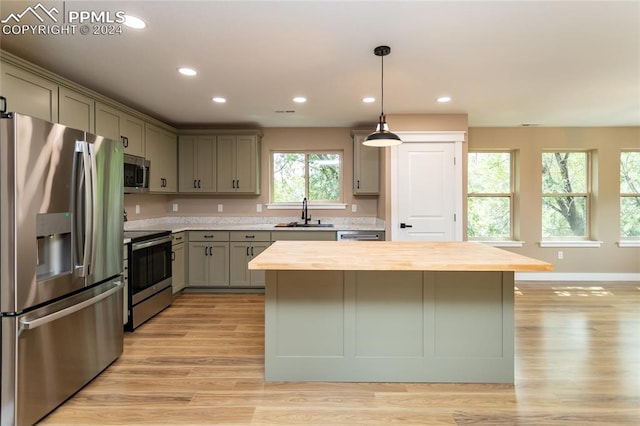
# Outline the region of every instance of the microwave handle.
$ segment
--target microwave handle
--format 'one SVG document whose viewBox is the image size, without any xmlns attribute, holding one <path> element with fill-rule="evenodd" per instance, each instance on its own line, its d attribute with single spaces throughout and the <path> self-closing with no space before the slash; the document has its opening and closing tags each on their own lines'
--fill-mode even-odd
<svg viewBox="0 0 640 426">
<path fill-rule="evenodd" d="M 148 186 L 148 179 L 149 169 L 147 166 L 143 165 L 139 166 L 142 170 L 142 188 L 147 188 Z"/>
</svg>

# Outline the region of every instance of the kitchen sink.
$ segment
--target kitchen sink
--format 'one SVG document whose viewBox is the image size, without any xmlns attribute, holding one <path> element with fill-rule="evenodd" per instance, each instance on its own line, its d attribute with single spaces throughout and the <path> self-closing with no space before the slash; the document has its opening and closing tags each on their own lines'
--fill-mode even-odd
<svg viewBox="0 0 640 426">
<path fill-rule="evenodd" d="M 335 224 L 321 223 L 308 223 L 308 224 L 296 222 L 288 222 L 290 223 L 277 224 L 276 227 L 291 227 L 312 228 L 320 228 L 333 227 L 334 225 Z"/>
</svg>

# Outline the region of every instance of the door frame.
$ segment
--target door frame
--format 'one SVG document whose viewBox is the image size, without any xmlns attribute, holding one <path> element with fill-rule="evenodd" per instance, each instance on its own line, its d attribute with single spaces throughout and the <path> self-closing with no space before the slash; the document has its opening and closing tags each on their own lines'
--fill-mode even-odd
<svg viewBox="0 0 640 426">
<path fill-rule="evenodd" d="M 463 241 L 463 225 L 464 221 L 463 210 L 464 202 L 463 179 L 463 145 L 466 141 L 466 131 L 420 131 L 402 132 L 394 132 L 402 139 L 403 143 L 450 143 L 454 144 L 454 180 L 453 187 L 455 192 L 454 197 L 455 202 L 454 211 L 456 218 L 454 226 L 454 241 Z M 398 239 L 399 219 L 399 199 L 397 190 L 399 177 L 398 178 L 399 166 L 399 145 L 390 147 L 390 177 L 391 213 L 390 222 L 391 240 L 394 241 Z"/>
</svg>

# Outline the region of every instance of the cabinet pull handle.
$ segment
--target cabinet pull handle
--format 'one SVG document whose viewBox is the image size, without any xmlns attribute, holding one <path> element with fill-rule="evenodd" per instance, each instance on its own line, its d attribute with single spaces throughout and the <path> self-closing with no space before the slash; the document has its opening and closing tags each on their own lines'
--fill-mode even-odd
<svg viewBox="0 0 640 426">
<path fill-rule="evenodd" d="M 248 239 L 254 239 L 255 237 L 255 235 L 245 235 L 245 238 Z"/>
<path fill-rule="evenodd" d="M 239 180 L 240 179 L 236 180 L 236 189 L 240 189 L 239 182 Z"/>
<path fill-rule="evenodd" d="M 360 180 L 357 180 L 357 189 L 360 189 Z"/>
<path fill-rule="evenodd" d="M 201 187 L 201 181 L 202 180 L 198 179 L 198 189 L 202 188 Z"/>
<path fill-rule="evenodd" d="M 253 258 L 254 254 L 254 248 L 252 245 L 251 250 L 251 255 Z"/>
<path fill-rule="evenodd" d="M 207 256 L 208 256 L 208 247 L 204 247 L 204 255 Z"/>
<path fill-rule="evenodd" d="M 172 251 L 171 256 L 171 260 L 174 261 L 175 261 L 175 251 Z"/>
<path fill-rule="evenodd" d="M 248 246 L 246 248 L 246 255 L 249 256 L 250 254 L 249 255 L 249 250 L 250 250 Z"/>
<path fill-rule="evenodd" d="M 193 184 L 194 189 L 198 188 L 197 187 L 197 180 L 194 179 Z"/>
<path fill-rule="evenodd" d="M 122 142 L 124 147 L 127 148 L 128 148 L 129 144 L 128 141 L 128 137 L 124 136 L 121 136 Z"/>
<path fill-rule="evenodd" d="M 214 234 L 209 234 L 211 235 L 205 235 L 202 237 L 207 238 L 214 238 Z"/>
</svg>

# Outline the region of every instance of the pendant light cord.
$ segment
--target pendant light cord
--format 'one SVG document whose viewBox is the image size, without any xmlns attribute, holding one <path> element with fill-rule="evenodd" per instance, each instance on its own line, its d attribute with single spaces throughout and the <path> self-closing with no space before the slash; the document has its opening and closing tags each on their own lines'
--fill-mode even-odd
<svg viewBox="0 0 640 426">
<path fill-rule="evenodd" d="M 381 117 L 384 117 L 384 55 L 381 55 Z"/>
</svg>

